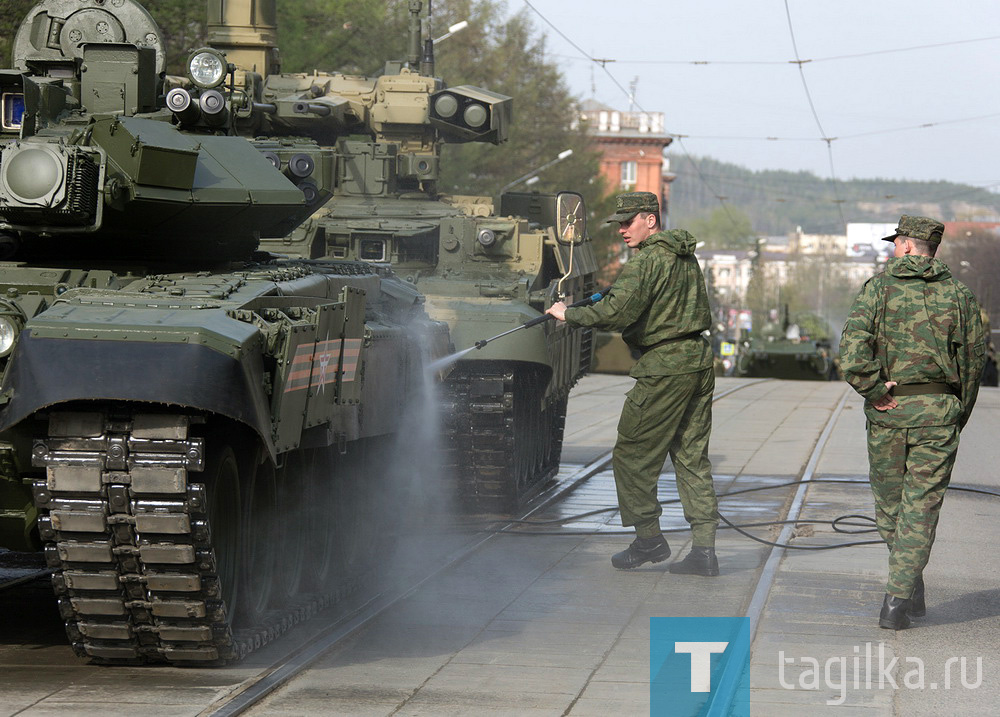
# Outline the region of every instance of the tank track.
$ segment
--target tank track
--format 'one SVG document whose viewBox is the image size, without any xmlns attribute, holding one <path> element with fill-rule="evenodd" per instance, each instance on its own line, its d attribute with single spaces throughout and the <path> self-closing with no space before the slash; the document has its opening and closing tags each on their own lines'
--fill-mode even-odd
<svg viewBox="0 0 1000 717">
<path fill-rule="evenodd" d="M 189 482 L 189 473 L 205 469 L 205 439 L 190 436 L 189 426 L 199 419 L 184 415 L 57 412 L 50 415 L 48 437 L 33 441 L 32 464 L 46 469 L 46 479 L 33 482 L 34 503 L 40 510 L 39 529 L 60 613 L 75 654 L 106 663 L 220 663 L 243 658 L 297 624 L 362 587 L 364 576 L 342 581 L 335 592 L 303 594 L 282 609 L 266 611 L 259 623 L 234 630 L 225 601 L 208 518 L 208 490 L 204 483 Z"/>
<path fill-rule="evenodd" d="M 476 362 L 471 366 L 459 366 L 444 383 L 445 400 L 446 466 L 451 470 L 455 483 L 455 495 L 466 510 L 483 513 L 511 513 L 521 505 L 559 470 L 568 394 L 544 397 L 546 383 L 543 372 L 533 367 L 513 368 L 501 362 Z"/>
</svg>

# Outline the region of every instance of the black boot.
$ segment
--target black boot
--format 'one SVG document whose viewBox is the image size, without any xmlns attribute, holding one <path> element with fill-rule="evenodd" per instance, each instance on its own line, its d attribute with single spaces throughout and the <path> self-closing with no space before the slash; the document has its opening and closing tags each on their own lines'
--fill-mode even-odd
<svg viewBox="0 0 1000 717">
<path fill-rule="evenodd" d="M 714 548 L 698 546 L 692 546 L 690 552 L 684 559 L 669 566 L 669 572 L 676 574 L 691 574 L 712 577 L 719 575 L 719 567 Z"/>
<path fill-rule="evenodd" d="M 913 617 L 922 617 L 926 615 L 925 593 L 922 575 L 916 579 L 911 596 L 911 606 L 908 614 Z"/>
<path fill-rule="evenodd" d="M 905 629 L 910 626 L 911 622 L 908 614 L 911 606 L 911 600 L 907 598 L 901 598 L 886 594 L 884 600 L 879 619 L 879 627 L 886 629 L 898 630 Z"/>
<path fill-rule="evenodd" d="M 669 545 L 661 534 L 651 538 L 636 538 L 627 549 L 613 555 L 611 560 L 614 567 L 618 569 L 633 569 L 647 562 L 660 562 L 667 559 L 671 553 Z"/>
</svg>

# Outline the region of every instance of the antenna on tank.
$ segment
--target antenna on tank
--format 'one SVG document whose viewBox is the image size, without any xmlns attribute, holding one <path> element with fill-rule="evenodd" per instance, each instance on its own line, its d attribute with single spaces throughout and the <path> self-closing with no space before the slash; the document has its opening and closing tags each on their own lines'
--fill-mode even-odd
<svg viewBox="0 0 1000 717">
<path fill-rule="evenodd" d="M 425 22 L 423 36 L 423 54 L 420 65 L 420 75 L 431 77 L 434 75 L 434 42 L 432 38 L 431 25 L 431 0 L 427 0 L 427 16 Z"/>
<path fill-rule="evenodd" d="M 409 20 L 408 51 L 407 64 L 410 69 L 415 69 L 419 64 L 421 57 L 421 42 L 422 38 L 420 13 L 422 8 L 422 0 L 410 0 L 409 5 Z"/>
</svg>

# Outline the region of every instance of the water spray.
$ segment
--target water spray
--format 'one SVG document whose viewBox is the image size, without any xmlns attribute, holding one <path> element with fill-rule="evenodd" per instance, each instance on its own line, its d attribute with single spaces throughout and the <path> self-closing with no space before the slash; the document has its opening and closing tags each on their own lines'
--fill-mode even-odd
<svg viewBox="0 0 1000 717">
<path fill-rule="evenodd" d="M 466 350 L 466 352 L 476 349 L 482 349 L 489 343 L 495 340 L 513 333 L 517 331 L 535 326 L 554 318 L 551 314 L 544 314 L 519 326 L 487 339 L 477 341 L 474 346 Z M 589 306 L 599 301 L 609 292 L 611 287 L 607 287 L 591 295 L 586 298 L 572 304 L 567 308 Z"/>
<path fill-rule="evenodd" d="M 491 342 L 497 339 L 523 329 L 532 327 L 554 318 L 551 314 L 544 314 L 523 324 L 488 339 L 477 341 L 473 346 L 433 361 L 427 366 L 427 370 L 431 372 L 441 371 L 453 364 L 474 350 L 481 349 Z M 611 287 L 607 287 L 569 306 L 574 307 L 589 306 L 600 300 L 609 292 Z"/>
</svg>

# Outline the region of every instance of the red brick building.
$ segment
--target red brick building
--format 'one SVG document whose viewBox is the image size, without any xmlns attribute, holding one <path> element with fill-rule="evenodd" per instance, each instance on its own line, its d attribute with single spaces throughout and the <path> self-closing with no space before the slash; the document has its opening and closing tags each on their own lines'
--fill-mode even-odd
<svg viewBox="0 0 1000 717">
<path fill-rule="evenodd" d="M 670 183 L 674 177 L 669 171 L 669 163 L 664 156 L 664 152 L 673 139 L 665 132 L 663 114 L 655 112 L 627 112 L 614 109 L 591 100 L 581 103 L 581 122 L 586 123 L 592 136 L 596 138 L 598 150 L 602 153 L 601 172 L 615 193 L 627 191 L 651 191 L 659 197 L 664 218 L 668 212 Z"/>
</svg>

